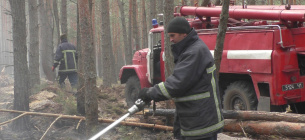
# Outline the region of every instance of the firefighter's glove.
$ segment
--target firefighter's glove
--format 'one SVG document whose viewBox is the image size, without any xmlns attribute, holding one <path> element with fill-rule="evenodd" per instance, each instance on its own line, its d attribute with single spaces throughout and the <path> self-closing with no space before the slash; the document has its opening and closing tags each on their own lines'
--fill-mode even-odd
<svg viewBox="0 0 305 140">
<path fill-rule="evenodd" d="M 139 95 L 139 99 L 141 99 L 146 103 L 144 104 L 149 105 L 152 99 L 149 97 L 148 92 L 148 88 L 144 88 L 140 90 Z"/>
<path fill-rule="evenodd" d="M 52 66 L 52 70 L 54 73 L 55 68 L 56 67 Z"/>
</svg>

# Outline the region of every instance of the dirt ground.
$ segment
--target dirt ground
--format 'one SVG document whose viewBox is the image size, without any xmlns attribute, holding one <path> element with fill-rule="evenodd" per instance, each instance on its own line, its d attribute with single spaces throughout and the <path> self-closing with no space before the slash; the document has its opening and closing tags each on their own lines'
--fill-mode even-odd
<svg viewBox="0 0 305 140">
<path fill-rule="evenodd" d="M 30 128 L 26 131 L 17 133 L 10 130 L 11 123 L 1 124 L 13 118 L 11 113 L 0 112 L 0 136 L 0 140 L 40 140 L 44 134 L 43 140 L 83 140 L 85 139 L 83 131 L 84 129 L 84 122 L 79 123 L 79 120 L 67 119 L 60 119 L 51 126 L 51 124 L 57 117 L 34 116 L 30 116 Z M 59 89 L 57 85 L 50 82 L 45 82 L 43 88 L 39 89 L 34 94 L 30 96 L 30 111 L 37 112 L 51 113 L 60 114 L 77 115 L 75 96 L 67 89 L 63 90 Z M 110 119 L 115 120 L 127 113 L 128 108 L 125 102 L 124 93 L 124 89 L 125 85 L 116 85 L 111 88 L 107 88 L 99 87 L 100 91 L 98 94 L 99 100 L 98 108 L 100 112 L 98 117 L 105 119 Z M 108 132 L 100 139 L 105 140 L 173 140 L 172 132 L 168 131 L 139 127 L 119 125 Z M 6 83 L 1 85 L 1 75 L 0 77 L 0 109 L 12 109 L 13 103 L 13 82 L 5 78 Z M 269 139 L 293 139 L 289 138 L 274 136 L 255 136 L 247 135 L 247 137 L 242 133 L 235 133 L 223 132 L 218 135 L 218 140 L 232 140 Z M 151 117 L 153 116 L 143 117 L 143 115 L 138 115 L 136 114 L 129 117 L 124 121 L 158 124 L 163 124 L 166 122 L 166 118 L 161 116 Z M 99 130 L 101 130 L 109 125 L 107 122 L 99 125 Z M 163 103 L 157 103 L 157 108 L 162 108 Z"/>
</svg>

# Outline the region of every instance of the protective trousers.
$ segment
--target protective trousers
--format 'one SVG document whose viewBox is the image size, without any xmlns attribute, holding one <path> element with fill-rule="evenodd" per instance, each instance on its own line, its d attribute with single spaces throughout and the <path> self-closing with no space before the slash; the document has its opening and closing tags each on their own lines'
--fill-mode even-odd
<svg viewBox="0 0 305 140">
<path fill-rule="evenodd" d="M 59 78 L 59 83 L 62 88 L 65 87 L 65 82 L 64 82 L 67 77 L 68 77 L 70 83 L 72 88 L 76 88 L 77 87 L 78 79 L 77 72 L 70 72 L 68 73 L 60 73 L 58 74 Z"/>
</svg>

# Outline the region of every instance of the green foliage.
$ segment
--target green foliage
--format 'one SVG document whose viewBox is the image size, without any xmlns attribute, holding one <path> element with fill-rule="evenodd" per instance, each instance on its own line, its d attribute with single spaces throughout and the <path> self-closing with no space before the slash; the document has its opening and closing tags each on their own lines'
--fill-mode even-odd
<svg viewBox="0 0 305 140">
<path fill-rule="evenodd" d="M 38 93 L 41 91 L 43 90 L 41 89 L 44 89 L 49 86 L 47 82 L 41 82 L 41 84 L 39 85 L 33 85 L 35 86 L 31 89 L 30 94 L 31 95 Z"/>
<path fill-rule="evenodd" d="M 77 107 L 76 98 L 70 93 L 65 92 L 61 90 L 59 90 L 56 94 L 59 96 L 55 97 L 54 101 L 62 105 L 63 107 L 63 114 L 71 115 L 75 115 L 78 114 L 77 111 Z"/>
</svg>

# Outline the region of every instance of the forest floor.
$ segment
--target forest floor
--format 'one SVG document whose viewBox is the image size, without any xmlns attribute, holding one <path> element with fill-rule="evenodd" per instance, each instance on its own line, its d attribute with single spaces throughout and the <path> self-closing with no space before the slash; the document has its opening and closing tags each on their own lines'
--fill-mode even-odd
<svg viewBox="0 0 305 140">
<path fill-rule="evenodd" d="M 4 124 L 1 123 L 13 119 L 12 113 L 0 112 L 0 140 L 37 140 L 41 139 L 46 140 L 85 140 L 84 129 L 84 121 L 79 123 L 80 120 L 68 119 L 58 119 L 52 126 L 51 124 L 57 118 L 55 117 L 38 116 L 32 115 L 30 117 L 30 125 L 28 130 L 26 131 L 16 133 L 10 129 L 11 122 Z M 76 110 L 76 100 L 74 95 L 70 92 L 68 88 L 64 90 L 60 89 L 57 85 L 50 82 L 44 82 L 42 87 L 36 88 L 33 95 L 30 96 L 30 111 L 37 112 L 71 115 L 79 116 Z M 115 120 L 127 113 L 128 108 L 125 102 L 124 95 L 124 89 L 125 85 L 119 85 L 119 84 L 109 88 L 100 87 L 98 95 L 99 99 L 98 109 L 100 110 L 99 117 L 105 119 L 110 119 Z M 103 136 L 102 140 L 173 140 L 173 135 L 171 131 L 167 131 L 148 128 L 129 126 L 118 125 L 118 126 L 112 129 Z M 0 109 L 4 109 L 11 110 L 13 105 L 14 90 L 12 80 L 7 77 L 0 76 Z M 247 137 L 242 133 L 236 133 L 224 132 L 217 135 L 219 140 L 241 140 L 260 139 L 265 140 L 274 139 L 297 139 L 295 138 L 290 138 L 275 136 L 261 136 L 257 135 L 255 136 L 247 135 Z M 124 121 L 140 123 L 164 124 L 167 118 L 160 116 L 151 117 L 153 116 L 144 117 L 139 113 L 129 117 Z M 101 130 L 111 124 L 107 123 L 99 124 L 99 130 Z M 157 107 L 161 108 L 165 105 L 161 103 L 157 103 Z"/>
</svg>

